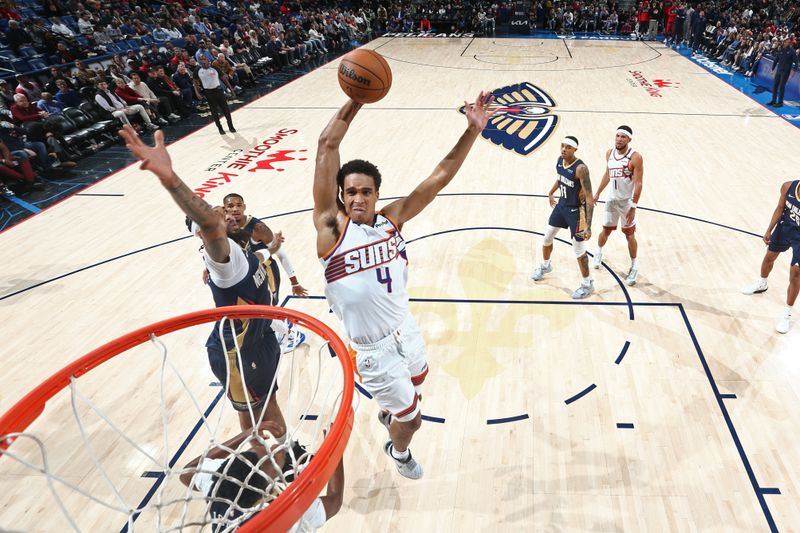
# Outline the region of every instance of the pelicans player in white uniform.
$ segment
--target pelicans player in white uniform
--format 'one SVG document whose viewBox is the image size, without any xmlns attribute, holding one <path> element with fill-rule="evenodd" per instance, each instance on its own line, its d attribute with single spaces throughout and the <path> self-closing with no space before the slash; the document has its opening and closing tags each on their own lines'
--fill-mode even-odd
<svg viewBox="0 0 800 533">
<path fill-rule="evenodd" d="M 609 236 L 621 221 L 621 230 L 627 239 L 631 263 L 625 282 L 630 286 L 636 283 L 638 272 L 637 256 L 638 246 L 635 235 L 636 227 L 636 209 L 642 191 L 643 157 L 629 146 L 632 136 L 632 128 L 624 125 L 617 129 L 615 139 L 615 148 L 607 151 L 607 167 L 594 197 L 594 202 L 598 202 L 602 191 L 611 181 L 612 185 L 606 197 L 605 214 L 603 229 L 598 238 L 598 248 L 592 263 L 593 268 L 598 269 L 602 262 L 603 248 Z"/>
<path fill-rule="evenodd" d="M 409 311 L 407 288 L 407 263 L 405 243 L 400 233 L 405 222 L 419 214 L 453 178 L 494 111 L 488 110 L 493 98 L 488 92 L 481 92 L 475 104 L 464 104 L 468 126 L 454 147 L 435 169 L 410 195 L 387 205 L 382 211 L 376 212 L 381 176 L 375 165 L 363 160 L 353 160 L 340 167 L 339 146 L 361 105 L 350 100 L 335 114 L 319 138 L 313 189 L 314 201 L 313 219 L 317 233 L 317 252 L 325 271 L 325 293 L 330 307 L 342 322 L 355 354 L 356 368 L 363 386 L 375 399 L 380 407 L 379 420 L 387 427 L 390 439 L 383 446 L 385 453 L 392 458 L 400 474 L 413 480 L 423 476 L 423 469 L 412 457 L 409 448 L 413 435 L 421 426 L 420 393 L 422 384 L 428 371 L 425 354 L 425 345 L 416 323 Z"/>
</svg>

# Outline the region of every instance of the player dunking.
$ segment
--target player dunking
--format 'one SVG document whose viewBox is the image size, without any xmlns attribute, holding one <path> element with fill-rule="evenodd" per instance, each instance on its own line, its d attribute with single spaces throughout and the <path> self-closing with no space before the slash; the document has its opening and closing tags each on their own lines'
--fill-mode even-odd
<svg viewBox="0 0 800 533">
<path fill-rule="evenodd" d="M 242 235 L 238 224 L 229 216 L 227 223 L 222 208 L 213 208 L 191 190 L 175 173 L 160 130 L 155 135 L 155 146 L 151 147 L 143 143 L 131 126 L 126 125 L 120 133 L 130 151 L 142 162 L 140 168 L 153 172 L 191 222 L 191 231 L 204 241 L 203 254 L 209 273 L 209 284 L 217 307 L 243 304 L 270 305 L 270 294 L 266 282 L 267 275 L 261 260 L 247 249 L 241 247 Z M 284 435 L 285 423 L 273 389 L 270 394 L 280 355 L 280 348 L 268 320 L 260 319 L 227 320 L 221 329 L 219 322 L 214 326 L 206 344 L 211 369 L 222 384 L 228 384 L 228 396 L 234 409 L 238 412 L 240 425 L 243 430 L 253 426 L 253 418 L 259 422 L 263 410 L 264 420 L 275 422 L 281 429 L 276 436 Z M 242 364 L 240 368 L 236 345 L 240 347 Z"/>
<path fill-rule="evenodd" d="M 621 221 L 621 229 L 627 240 L 631 263 L 625 282 L 630 286 L 636 283 L 638 272 L 637 256 L 638 246 L 635 235 L 636 227 L 636 209 L 642 191 L 643 157 L 629 146 L 632 136 L 632 128 L 624 125 L 617 129 L 615 139 L 615 148 L 607 151 L 607 168 L 593 199 L 598 202 L 602 192 L 611 180 L 612 184 L 606 199 L 604 225 L 598 239 L 598 248 L 591 266 L 596 269 L 601 266 L 603 249 L 608 237 Z"/>
<path fill-rule="evenodd" d="M 382 409 L 378 419 L 388 428 L 390 438 L 384 445 L 384 452 L 393 459 L 400 474 L 411 479 L 421 479 L 424 469 L 412 458 L 408 445 L 421 424 L 420 397 L 421 386 L 428 371 L 424 341 L 408 307 L 406 243 L 400 233 L 404 223 L 418 215 L 455 176 L 478 136 L 494 112 L 488 109 L 494 97 L 482 91 L 474 105 L 465 103 L 464 111 L 469 125 L 454 147 L 427 178 L 406 197 L 388 204 L 381 212 L 375 212 L 382 178 L 376 166 L 364 160 L 352 160 L 340 167 L 339 146 L 361 105 L 350 100 L 335 114 L 319 138 L 313 189 L 314 201 L 313 221 L 317 232 L 317 252 L 325 271 L 325 292 L 329 306 L 341 321 L 355 351 L 356 367 L 363 385 Z"/>
<path fill-rule="evenodd" d="M 577 260 L 583 280 L 581 284 L 572 294 L 572 299 L 582 299 L 588 297 L 594 290 L 593 281 L 590 276 L 588 257 L 586 251 L 586 244 L 590 238 L 594 204 L 588 168 L 580 159 L 576 159 L 575 153 L 578 148 L 578 139 L 573 136 L 566 136 L 561 143 L 561 155 L 556 164 L 556 172 L 558 177 L 548 193 L 550 206 L 554 208 L 550 216 L 544 237 L 543 252 L 543 262 L 534 271 L 530 278 L 537 281 L 552 270 L 550 258 L 553 248 L 554 238 L 560 228 L 569 228 L 573 250 Z M 560 190 L 560 197 L 557 204 L 554 196 L 555 190 Z"/>
<path fill-rule="evenodd" d="M 763 237 L 764 242 L 768 245 L 768 249 L 763 259 L 761 267 L 761 279 L 753 285 L 742 289 L 742 293 L 750 295 L 766 292 L 768 288 L 767 279 L 779 254 L 792 248 L 792 255 L 790 269 L 789 285 L 787 291 L 786 307 L 783 315 L 776 325 L 776 330 L 780 333 L 787 333 L 791 326 L 792 308 L 800 291 L 800 179 L 782 184 L 779 202 L 774 211 L 768 228 Z"/>
</svg>

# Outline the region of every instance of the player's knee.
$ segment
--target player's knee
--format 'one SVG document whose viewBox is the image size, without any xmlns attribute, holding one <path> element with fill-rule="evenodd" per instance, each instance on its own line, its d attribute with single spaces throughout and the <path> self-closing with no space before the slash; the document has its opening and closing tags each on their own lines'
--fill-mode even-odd
<svg viewBox="0 0 800 533">
<path fill-rule="evenodd" d="M 543 242 L 544 246 L 553 246 L 555 236 L 558 232 L 558 228 L 548 225 L 546 230 L 544 236 Z"/>
<path fill-rule="evenodd" d="M 790 267 L 790 281 L 794 283 L 795 282 L 799 282 L 800 280 L 800 263 L 796 263 Z"/>
<path fill-rule="evenodd" d="M 394 415 L 394 422 L 399 424 L 403 430 L 409 433 L 415 433 L 421 426 L 421 422 L 422 422 L 420 409 L 417 407 L 413 412 L 403 416 Z"/>
<path fill-rule="evenodd" d="M 572 243 L 573 251 L 577 259 L 585 255 L 587 251 L 587 246 L 585 241 L 578 241 L 573 238 Z"/>
<path fill-rule="evenodd" d="M 635 239 L 635 235 L 636 227 L 632 226 L 627 228 L 622 228 L 622 231 L 625 235 L 628 240 L 633 240 Z"/>
</svg>

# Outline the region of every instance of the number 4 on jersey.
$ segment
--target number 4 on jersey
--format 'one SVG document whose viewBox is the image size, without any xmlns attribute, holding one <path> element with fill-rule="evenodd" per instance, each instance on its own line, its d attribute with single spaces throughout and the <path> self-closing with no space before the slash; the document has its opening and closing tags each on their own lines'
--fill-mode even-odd
<svg viewBox="0 0 800 533">
<path fill-rule="evenodd" d="M 386 285 L 387 292 L 392 293 L 392 280 L 388 266 L 376 269 L 377 277 L 378 282 Z"/>
</svg>

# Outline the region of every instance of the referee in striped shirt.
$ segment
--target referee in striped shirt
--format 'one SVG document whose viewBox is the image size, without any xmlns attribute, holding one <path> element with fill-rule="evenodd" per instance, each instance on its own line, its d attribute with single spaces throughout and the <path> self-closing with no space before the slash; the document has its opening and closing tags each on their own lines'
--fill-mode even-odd
<svg viewBox="0 0 800 533">
<path fill-rule="evenodd" d="M 225 96 L 220 84 L 221 76 L 219 71 L 214 67 L 210 65 L 207 56 L 200 54 L 199 61 L 199 66 L 194 73 L 194 80 L 195 90 L 199 99 L 204 95 L 208 103 L 213 118 L 218 128 L 220 134 L 224 136 L 225 132 L 220 121 L 220 112 L 225 115 L 230 132 L 235 134 L 236 130 L 233 125 L 229 107 L 228 107 Z"/>
</svg>

